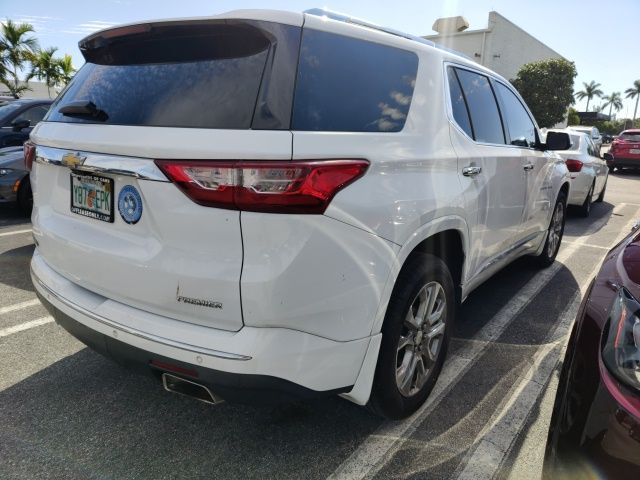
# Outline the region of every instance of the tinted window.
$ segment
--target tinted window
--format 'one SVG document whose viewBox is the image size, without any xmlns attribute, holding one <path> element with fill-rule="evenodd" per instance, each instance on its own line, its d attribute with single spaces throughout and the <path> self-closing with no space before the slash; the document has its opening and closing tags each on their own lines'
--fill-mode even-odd
<svg viewBox="0 0 640 480">
<path fill-rule="evenodd" d="M 476 141 L 485 143 L 504 144 L 505 142 L 499 111 L 494 94 L 489 81 L 488 77 L 462 69 L 456 69 L 461 86 L 469 108 L 473 129 Z"/>
<path fill-rule="evenodd" d="M 49 108 L 49 105 L 37 105 L 21 113 L 14 121 L 29 120 L 31 126 L 34 126 L 43 119 Z"/>
<path fill-rule="evenodd" d="M 414 53 L 365 41 L 304 28 L 293 110 L 293 130 L 349 131 L 362 132 L 398 132 L 404 127 L 412 98 L 419 60 Z"/>
<path fill-rule="evenodd" d="M 465 100 L 453 67 L 447 69 L 449 88 L 453 115 L 456 122 L 467 134 L 470 138 L 474 137 Z"/>
<path fill-rule="evenodd" d="M 74 101 L 93 102 L 98 109 L 106 112 L 106 120 L 99 123 L 128 125 L 246 129 L 250 128 L 271 43 L 263 31 L 248 23 L 187 24 L 154 27 L 147 32 L 119 38 L 90 40 L 83 43 L 83 53 L 88 61 L 75 76 L 61 99 L 57 101 L 47 121 L 98 123 L 97 119 L 87 116 L 66 116 L 59 113 L 59 109 Z"/>
<path fill-rule="evenodd" d="M 640 132 L 624 132 L 619 135 L 619 139 L 621 140 L 632 141 L 640 141 Z"/>
<path fill-rule="evenodd" d="M 520 101 L 510 89 L 496 81 L 498 95 L 500 96 L 503 108 L 503 116 L 506 123 L 511 145 L 523 147 L 535 147 L 536 141 L 535 125 Z"/>
</svg>

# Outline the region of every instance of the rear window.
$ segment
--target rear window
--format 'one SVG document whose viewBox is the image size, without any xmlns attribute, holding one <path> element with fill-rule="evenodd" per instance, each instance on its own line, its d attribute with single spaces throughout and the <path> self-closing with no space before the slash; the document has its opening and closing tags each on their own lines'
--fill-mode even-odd
<svg viewBox="0 0 640 480">
<path fill-rule="evenodd" d="M 627 141 L 640 141 L 640 132 L 624 132 L 620 134 L 619 139 Z"/>
<path fill-rule="evenodd" d="M 387 132 L 397 132 L 403 129 L 410 108 L 418 67 L 418 59 L 415 53 L 396 48 L 316 30 L 304 29 L 294 101 L 292 128 L 296 130 L 314 131 Z"/>
<path fill-rule="evenodd" d="M 273 128 L 289 128 L 293 82 L 281 82 L 280 86 L 288 90 L 289 99 L 276 98 L 277 107 L 269 110 L 269 96 L 260 90 L 264 72 L 279 64 L 274 59 L 273 37 L 284 36 L 279 55 L 289 55 L 289 63 L 296 60 L 286 43 L 299 44 L 299 28 L 270 24 L 275 36 L 258 27 L 268 22 L 239 22 L 157 25 L 141 33 L 126 34 L 119 38 L 113 35 L 100 39 L 90 39 L 81 44 L 87 63 L 81 68 L 60 100 L 55 103 L 47 121 L 145 126 L 232 129 L 250 129 L 257 103 L 260 108 L 257 117 L 268 118 L 264 123 Z M 105 113 L 100 120 L 89 115 L 63 115 L 59 109 L 73 102 L 92 102 L 97 109 Z M 273 120 L 279 114 L 278 109 L 286 111 L 281 122 Z"/>
</svg>

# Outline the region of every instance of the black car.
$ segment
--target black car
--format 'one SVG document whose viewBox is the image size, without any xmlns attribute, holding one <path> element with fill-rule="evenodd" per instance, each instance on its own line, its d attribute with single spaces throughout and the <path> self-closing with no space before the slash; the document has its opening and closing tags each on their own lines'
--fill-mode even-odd
<svg viewBox="0 0 640 480">
<path fill-rule="evenodd" d="M 15 146 L 20 146 L 27 140 L 32 129 L 35 125 L 43 119 L 53 101 L 45 99 L 20 99 L 0 105 L 0 148 Z"/>
<path fill-rule="evenodd" d="M 544 480 L 561 479 L 593 479 L 640 480 L 640 228 L 634 227 L 635 232 L 610 251 L 582 303 L 568 346 L 560 379 L 549 432 L 543 476 Z"/>
</svg>

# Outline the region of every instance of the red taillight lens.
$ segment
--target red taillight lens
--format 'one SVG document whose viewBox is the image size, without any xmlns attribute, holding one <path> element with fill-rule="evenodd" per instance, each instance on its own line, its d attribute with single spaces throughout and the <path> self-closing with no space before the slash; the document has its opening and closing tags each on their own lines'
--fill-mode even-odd
<svg viewBox="0 0 640 480">
<path fill-rule="evenodd" d="M 281 162 L 267 161 L 196 161 L 156 160 L 156 163 L 169 179 L 176 183 L 188 197 L 200 205 L 239 210 L 275 213 L 307 213 L 322 214 L 336 193 L 363 175 L 370 164 L 365 160 L 338 160 Z"/>
<path fill-rule="evenodd" d="M 35 160 L 36 146 L 31 141 L 27 140 L 23 145 L 24 161 L 25 167 L 28 172 L 32 170 L 33 161 Z"/>
<path fill-rule="evenodd" d="M 567 167 L 569 171 L 575 173 L 580 172 L 583 166 L 583 162 L 579 160 L 571 159 L 567 159 L 566 162 Z"/>
</svg>

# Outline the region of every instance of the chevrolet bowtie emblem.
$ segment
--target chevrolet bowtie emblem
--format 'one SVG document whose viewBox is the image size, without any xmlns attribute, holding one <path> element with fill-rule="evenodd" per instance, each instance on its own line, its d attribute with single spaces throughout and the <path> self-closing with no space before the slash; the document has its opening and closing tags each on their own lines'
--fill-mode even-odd
<svg viewBox="0 0 640 480">
<path fill-rule="evenodd" d="M 78 166 L 83 164 L 87 157 L 81 155 L 77 153 L 68 152 L 63 155 L 61 161 L 62 165 L 64 165 L 70 168 L 75 168 Z"/>
</svg>

